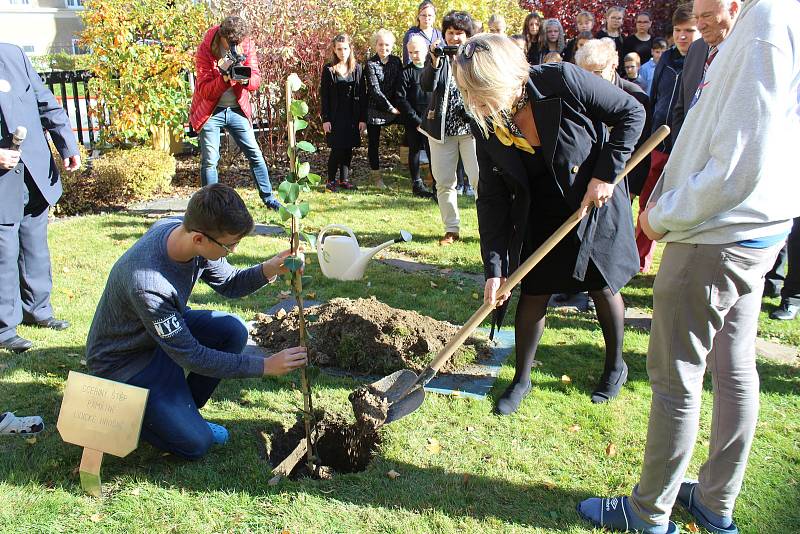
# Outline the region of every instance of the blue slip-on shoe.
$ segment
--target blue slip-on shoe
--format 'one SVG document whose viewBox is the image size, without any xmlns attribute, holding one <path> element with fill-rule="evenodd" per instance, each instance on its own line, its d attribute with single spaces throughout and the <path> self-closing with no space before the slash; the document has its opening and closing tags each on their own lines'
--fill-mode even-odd
<svg viewBox="0 0 800 534">
<path fill-rule="evenodd" d="M 709 510 L 698 501 L 695 501 L 695 491 L 698 485 L 698 481 L 689 480 L 685 480 L 681 485 L 677 499 L 677 502 L 687 510 L 694 518 L 696 524 L 715 534 L 738 534 L 738 528 L 731 518 L 730 523 L 727 527 L 721 527 L 709 516 L 714 513 Z"/>
<path fill-rule="evenodd" d="M 220 425 L 206 421 L 207 424 L 212 433 L 213 439 L 215 445 L 223 445 L 227 442 L 229 438 L 229 434 L 226 428 Z"/>
<path fill-rule="evenodd" d="M 644 534 L 675 534 L 679 532 L 677 525 L 671 521 L 663 525 L 647 525 L 633 513 L 628 502 L 628 497 L 599 498 L 595 497 L 587 499 L 578 504 L 577 511 L 581 517 L 596 526 L 615 531 L 626 532 L 640 532 Z"/>
</svg>

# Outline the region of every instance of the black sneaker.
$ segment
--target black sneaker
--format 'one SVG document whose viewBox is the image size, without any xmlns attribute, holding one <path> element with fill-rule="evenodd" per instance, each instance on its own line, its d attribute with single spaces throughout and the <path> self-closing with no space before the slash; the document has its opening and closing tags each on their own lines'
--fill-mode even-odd
<svg viewBox="0 0 800 534">
<path fill-rule="evenodd" d="M 781 300 L 781 304 L 777 309 L 770 313 L 770 318 L 777 320 L 792 320 L 796 318 L 800 309 L 800 305 L 795 305 L 790 303 L 789 300 L 785 298 Z"/>
</svg>

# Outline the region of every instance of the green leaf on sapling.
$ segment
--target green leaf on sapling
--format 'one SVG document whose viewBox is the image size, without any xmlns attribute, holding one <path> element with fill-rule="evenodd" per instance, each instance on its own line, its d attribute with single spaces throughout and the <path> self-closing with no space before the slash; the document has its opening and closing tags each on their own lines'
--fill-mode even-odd
<svg viewBox="0 0 800 534">
<path fill-rule="evenodd" d="M 319 175 L 314 173 L 309 173 L 306 177 L 310 185 L 314 186 L 318 186 L 323 178 Z"/>
<path fill-rule="evenodd" d="M 297 148 L 306 152 L 312 153 L 316 152 L 316 148 L 310 142 L 306 141 L 301 141 L 296 144 Z"/>
<path fill-rule="evenodd" d="M 308 162 L 303 162 L 298 165 L 297 172 L 298 179 L 299 178 L 304 178 L 308 176 L 310 171 L 310 163 Z"/>
<path fill-rule="evenodd" d="M 295 119 L 293 122 L 295 131 L 300 131 L 308 127 L 308 123 L 306 120 L 300 119 Z"/>
<path fill-rule="evenodd" d="M 290 106 L 290 111 L 294 118 L 301 118 L 308 114 L 309 109 L 308 104 L 303 101 L 299 100 L 293 100 Z"/>
<path fill-rule="evenodd" d="M 304 217 L 309 213 L 310 209 L 310 204 L 307 202 L 303 202 L 298 205 L 298 206 L 301 213 L 301 217 L 300 218 Z"/>
</svg>

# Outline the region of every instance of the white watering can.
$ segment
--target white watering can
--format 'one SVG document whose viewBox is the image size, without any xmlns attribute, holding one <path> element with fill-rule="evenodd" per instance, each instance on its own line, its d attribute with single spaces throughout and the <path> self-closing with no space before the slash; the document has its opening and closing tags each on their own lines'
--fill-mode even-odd
<svg viewBox="0 0 800 534">
<path fill-rule="evenodd" d="M 346 281 L 359 280 L 363 278 L 368 261 L 378 252 L 396 243 L 412 241 L 412 236 L 409 232 L 402 230 L 399 237 L 370 249 L 361 249 L 353 232 L 350 228 L 342 225 L 333 224 L 323 228 L 318 235 L 316 246 L 319 264 L 324 275 L 329 278 Z M 324 237 L 332 229 L 338 229 L 349 235 L 331 235 Z"/>
</svg>

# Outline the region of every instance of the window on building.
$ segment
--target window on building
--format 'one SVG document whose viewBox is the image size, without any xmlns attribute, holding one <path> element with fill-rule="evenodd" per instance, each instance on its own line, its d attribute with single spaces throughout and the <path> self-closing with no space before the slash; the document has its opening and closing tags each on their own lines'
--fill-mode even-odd
<svg viewBox="0 0 800 534">
<path fill-rule="evenodd" d="M 30 0 L 6 0 L 2 3 L 6 3 L 9 5 L 30 5 Z"/>
<path fill-rule="evenodd" d="M 65 0 L 65 4 L 67 8 L 77 9 L 83 7 L 83 0 Z"/>
</svg>

